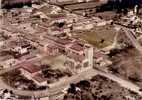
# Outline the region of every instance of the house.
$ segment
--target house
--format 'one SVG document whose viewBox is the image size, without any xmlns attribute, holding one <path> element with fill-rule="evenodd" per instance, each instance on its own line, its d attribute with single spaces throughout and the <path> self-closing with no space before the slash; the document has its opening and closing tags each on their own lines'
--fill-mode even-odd
<svg viewBox="0 0 142 100">
<path fill-rule="evenodd" d="M 70 50 L 69 48 L 67 54 L 68 60 L 67 58 L 66 66 L 68 66 L 71 70 L 72 71 L 76 73 L 77 71 L 77 73 L 82 71 L 83 70 L 87 69 L 85 68 L 89 68 L 93 67 L 93 47 L 91 46 L 87 46 L 84 44 L 85 45 L 74 44 L 74 46 L 73 44 L 71 48 L 70 46 Z"/>
<path fill-rule="evenodd" d="M 56 39 L 52 39 L 52 44 L 54 44 L 54 46 L 52 45 L 48 46 L 50 45 L 45 45 L 44 50 L 50 54 L 52 55 L 57 53 L 60 54 L 60 53 L 66 55 L 67 59 L 65 60 L 67 60 L 64 65 L 72 71 L 75 72 L 79 72 L 83 70 L 81 69 L 89 68 L 93 67 L 93 47 L 91 45 L 87 44 L 84 43 L 79 40 L 70 38 L 60 39 L 62 38 L 58 38 Z"/>
<path fill-rule="evenodd" d="M 73 29 L 76 30 L 89 30 L 93 28 L 94 26 L 94 24 L 90 22 L 78 22 L 80 23 L 75 23 L 77 24 L 73 25 Z"/>
<path fill-rule="evenodd" d="M 28 62 L 24 62 L 18 65 L 19 66 L 18 70 L 19 69 L 23 75 L 29 79 L 30 79 L 35 75 L 40 72 L 41 72 L 41 67 Z"/>
<path fill-rule="evenodd" d="M 32 79 L 37 85 L 42 86 L 46 86 L 47 84 L 47 78 L 44 78 L 43 74 L 39 73 L 38 73 L 32 77 Z"/>
<path fill-rule="evenodd" d="M 17 46 L 11 49 L 11 50 L 15 52 L 17 52 L 22 55 L 25 54 L 27 54 L 29 52 L 27 48 L 23 48 L 19 46 Z"/>
<path fill-rule="evenodd" d="M 112 65 L 112 61 L 109 60 L 105 54 L 101 51 L 94 48 L 94 54 L 93 59 L 94 57 L 94 62 L 97 66 L 98 65 L 99 68 L 103 68 L 105 71 L 105 67 L 111 65 Z"/>
<path fill-rule="evenodd" d="M 45 46 L 45 50 L 43 51 L 45 51 L 47 55 L 52 56 L 54 56 L 58 54 L 59 52 L 59 50 L 57 46 L 53 45 L 52 45 L 48 44 L 50 45 Z"/>
</svg>

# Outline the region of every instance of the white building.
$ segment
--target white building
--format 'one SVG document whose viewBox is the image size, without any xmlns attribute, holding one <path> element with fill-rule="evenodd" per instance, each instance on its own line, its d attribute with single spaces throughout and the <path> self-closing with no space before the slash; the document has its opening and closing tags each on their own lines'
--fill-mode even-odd
<svg viewBox="0 0 142 100">
<path fill-rule="evenodd" d="M 85 22 L 87 23 L 78 23 L 74 25 L 73 26 L 73 30 L 89 30 L 93 28 L 94 27 L 93 23 L 89 23 Z"/>
<path fill-rule="evenodd" d="M 14 48 L 11 50 L 19 53 L 22 54 L 24 54 L 28 52 L 27 48 L 22 48 L 18 46 Z"/>
</svg>

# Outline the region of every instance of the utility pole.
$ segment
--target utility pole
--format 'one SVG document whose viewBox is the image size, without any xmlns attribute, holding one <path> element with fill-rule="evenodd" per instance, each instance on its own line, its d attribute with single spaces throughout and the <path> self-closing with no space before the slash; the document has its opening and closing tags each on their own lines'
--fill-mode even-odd
<svg viewBox="0 0 142 100">
<path fill-rule="evenodd" d="M 3 15 L 2 6 L 2 0 L 0 0 L 0 19 Z"/>
<path fill-rule="evenodd" d="M 0 26 L 2 23 L 2 19 L 3 15 L 2 8 L 2 0 L 0 0 Z"/>
</svg>

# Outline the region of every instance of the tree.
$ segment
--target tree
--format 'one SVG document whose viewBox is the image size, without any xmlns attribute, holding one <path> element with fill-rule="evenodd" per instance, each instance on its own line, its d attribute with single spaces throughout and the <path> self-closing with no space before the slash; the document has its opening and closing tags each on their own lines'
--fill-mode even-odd
<svg viewBox="0 0 142 100">
<path fill-rule="evenodd" d="M 128 79 L 135 82 L 139 82 L 142 81 L 142 79 L 140 75 L 137 73 L 135 72 L 131 74 L 128 76 Z"/>
</svg>

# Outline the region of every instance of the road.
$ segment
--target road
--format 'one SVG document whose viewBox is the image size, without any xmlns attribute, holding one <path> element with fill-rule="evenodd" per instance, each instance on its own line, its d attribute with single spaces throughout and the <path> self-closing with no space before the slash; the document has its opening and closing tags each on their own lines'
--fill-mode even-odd
<svg viewBox="0 0 142 100">
<path fill-rule="evenodd" d="M 91 77 L 96 75 L 98 73 L 94 73 L 92 69 L 89 69 L 85 71 L 78 75 L 76 75 L 74 76 L 61 81 L 57 82 L 57 85 L 53 85 L 52 88 L 51 88 L 47 90 L 42 91 L 38 91 L 32 92 L 34 91 L 28 91 L 18 90 L 11 87 L 7 85 L 1 80 L 0 82 L 1 86 L 4 86 L 4 88 L 8 88 L 6 89 L 12 90 L 15 94 L 20 95 L 29 96 L 42 97 L 55 95 L 59 93 L 61 93 L 61 91 L 71 83 L 75 83 L 80 81 L 81 80 L 91 78 Z M 87 73 L 89 72 L 90 74 Z M 3 88 L 3 87 L 0 87 L 1 88 Z"/>
<path fill-rule="evenodd" d="M 66 79 L 58 82 L 58 83 L 52 85 L 51 88 L 48 89 L 43 91 L 32 91 L 18 90 L 7 85 L 1 80 L 3 79 L 0 79 L 0 88 L 6 88 L 13 91 L 14 93 L 18 95 L 29 96 L 41 97 L 48 96 L 57 95 L 55 94 L 61 93 L 61 91 L 65 88 L 71 83 L 75 83 L 80 81 L 81 80 L 87 79 L 98 74 L 99 74 L 108 78 L 118 83 L 123 87 L 131 90 L 137 93 L 142 96 L 142 94 L 139 90 L 140 88 L 136 85 L 130 82 L 120 78 L 114 75 L 100 71 L 92 69 L 87 69 L 87 70 L 79 74 Z M 136 48 L 137 49 L 142 53 L 142 48 L 135 38 L 134 37 L 130 31 L 131 30 L 126 29 L 126 30 L 124 29 L 125 32 L 127 36 L 132 42 L 133 44 Z M 5 69 L 0 71 L 0 75 L 11 70 L 15 69 L 17 67 L 13 67 L 11 68 Z M 33 42 L 29 37 L 25 37 L 27 38 L 32 42 Z M 25 32 L 21 32 L 25 34 Z"/>
<path fill-rule="evenodd" d="M 131 41 L 133 46 L 142 54 L 142 47 L 134 35 L 135 34 L 133 30 L 130 28 L 125 27 L 127 26 L 118 25 L 120 24 L 116 24 L 115 23 L 116 27 L 120 27 L 120 29 L 122 29 L 128 38 L 129 40 L 130 38 L 130 42 Z"/>
<path fill-rule="evenodd" d="M 101 75 L 104 76 L 120 84 L 120 86 L 124 87 L 124 88 L 128 89 L 137 93 L 141 96 L 142 96 L 142 92 L 139 91 L 140 87 L 136 85 L 129 81 L 123 79 L 114 75 L 109 73 L 105 73 L 100 71 L 96 71 Z"/>
<path fill-rule="evenodd" d="M 81 80 L 88 79 L 98 74 L 106 77 L 114 81 L 119 83 L 122 87 L 129 89 L 137 93 L 142 96 L 142 92 L 139 91 L 140 88 L 136 85 L 128 81 L 122 79 L 114 75 L 106 73 L 101 71 L 95 70 L 91 68 L 89 69 L 88 69 L 85 71 L 79 74 L 66 79 L 58 82 L 57 81 L 56 85 L 52 85 L 52 87 L 46 90 L 42 91 L 30 91 L 18 90 L 6 85 L 1 79 L 0 81 L 0 85 L 3 87 L 0 87 L 1 88 L 6 88 L 13 91 L 15 94 L 19 95 L 28 96 L 43 97 L 49 96 L 53 96 L 57 94 L 62 92 L 63 89 L 67 87 L 70 83 L 75 83 L 80 81 Z"/>
<path fill-rule="evenodd" d="M 131 41 L 134 47 L 142 54 L 142 47 L 135 37 L 133 35 L 133 31 L 131 31 L 131 30 L 126 28 L 122 28 L 124 31 L 126 35 Z"/>
</svg>

